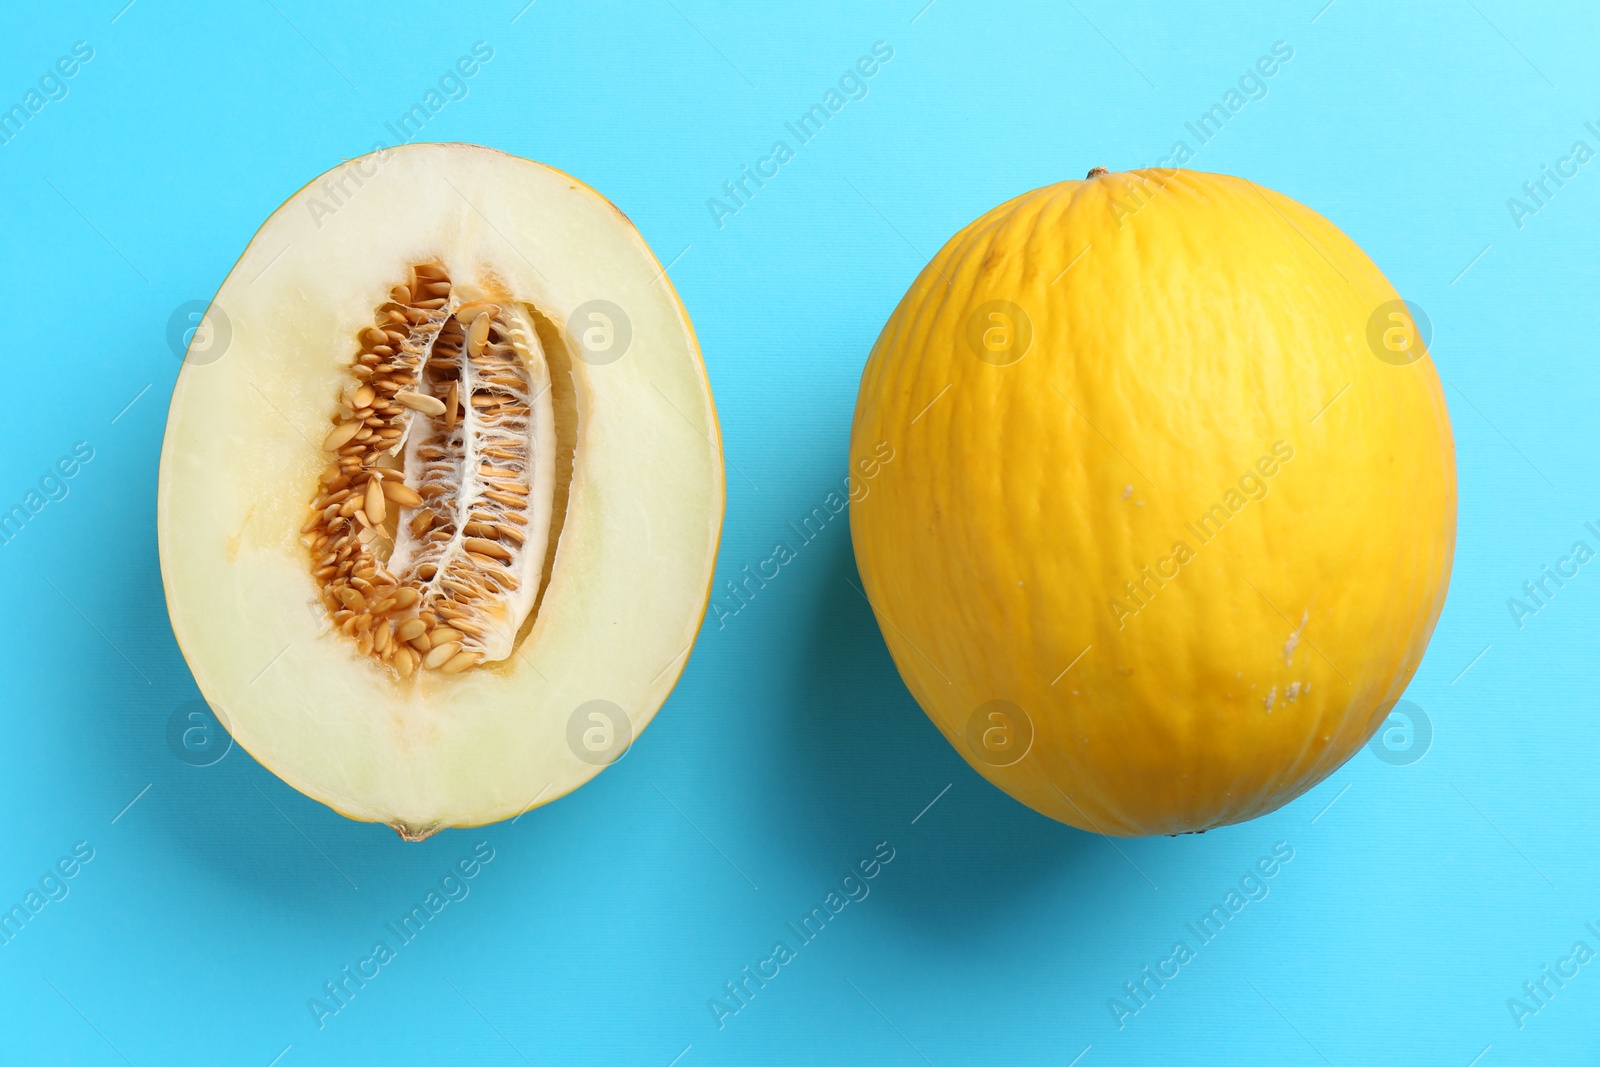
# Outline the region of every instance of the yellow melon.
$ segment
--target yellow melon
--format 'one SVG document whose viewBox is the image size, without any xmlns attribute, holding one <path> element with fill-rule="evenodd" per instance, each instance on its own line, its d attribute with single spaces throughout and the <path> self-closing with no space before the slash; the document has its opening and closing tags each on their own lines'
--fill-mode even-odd
<svg viewBox="0 0 1600 1067">
<path fill-rule="evenodd" d="M 860 575 L 902 678 L 932 721 L 981 774 L 1024 804 L 1075 827 L 1122 836 L 1198 831 L 1266 814 L 1312 787 L 1361 748 L 1415 673 L 1445 599 L 1455 540 L 1456 484 L 1448 409 L 1416 319 L 1372 261 L 1332 223 L 1296 201 L 1237 177 L 1178 171 L 1096 172 L 1036 190 L 996 207 L 954 236 L 920 274 L 883 329 L 863 373 L 851 439 L 853 465 L 886 441 L 898 453 L 850 513 Z"/>
<path fill-rule="evenodd" d="M 557 170 L 478 146 L 415 144 L 348 161 L 296 194 L 268 219 L 223 284 L 190 350 L 171 401 L 161 462 L 158 516 L 161 563 L 172 626 L 203 695 L 242 746 L 291 785 L 353 818 L 386 823 L 409 839 L 506 818 L 566 794 L 615 761 L 652 718 L 681 673 L 708 599 L 725 497 L 716 417 L 694 333 L 664 271 L 632 224 L 600 194 Z"/>
</svg>

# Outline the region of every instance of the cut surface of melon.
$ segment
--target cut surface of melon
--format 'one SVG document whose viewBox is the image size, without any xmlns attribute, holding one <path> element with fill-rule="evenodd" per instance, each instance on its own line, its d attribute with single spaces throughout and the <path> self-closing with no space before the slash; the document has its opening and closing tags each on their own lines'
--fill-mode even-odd
<svg viewBox="0 0 1600 1067">
<path fill-rule="evenodd" d="M 158 515 L 162 569 L 172 627 L 204 697 L 242 746 L 292 786 L 352 818 L 387 823 L 409 839 L 511 817 L 572 791 L 614 760 L 650 721 L 681 673 L 707 604 L 723 512 L 724 486 L 717 418 L 692 328 L 663 270 L 631 223 L 603 197 L 559 170 L 471 145 L 409 145 L 347 162 L 299 191 L 265 222 L 218 292 L 207 317 L 230 327 L 227 349 L 185 362 L 171 401 L 161 463 Z"/>
</svg>

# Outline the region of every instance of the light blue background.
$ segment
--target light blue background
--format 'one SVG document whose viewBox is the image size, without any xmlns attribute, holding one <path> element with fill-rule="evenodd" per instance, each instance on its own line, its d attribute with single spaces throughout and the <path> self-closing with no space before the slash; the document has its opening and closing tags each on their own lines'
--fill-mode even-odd
<svg viewBox="0 0 1600 1067">
<path fill-rule="evenodd" d="M 1590 163 L 1519 229 L 1505 203 L 1600 121 L 1599 18 L 1591 5 L 1474 0 L 1396 5 L 1363 0 L 1234 3 L 1202 15 L 1179 5 L 955 0 L 777 5 L 675 0 L 395 6 L 342 15 L 301 0 L 110 2 L 9 9 L 0 100 L 7 107 L 79 39 L 95 56 L 0 152 L 0 274 L 10 309 L 0 508 L 20 502 L 54 461 L 85 440 L 95 456 L 0 554 L 11 603 L 4 670 L 2 905 L 16 902 L 79 840 L 95 857 L 0 953 L 0 1062 L 96 1064 L 598 1063 L 613 1064 L 1483 1064 L 1592 1062 L 1600 1017 L 1600 962 L 1590 963 L 1519 1029 L 1506 1003 L 1600 923 L 1595 650 L 1600 564 L 1590 564 L 1519 630 L 1505 604 L 1599 520 L 1594 434 L 1600 162 Z M 1447 609 L 1409 695 L 1433 724 L 1431 750 L 1407 766 L 1363 753 L 1312 793 L 1268 818 L 1198 837 L 1113 842 L 1049 822 L 991 788 L 951 752 L 900 684 L 857 583 L 846 526 L 836 522 L 737 617 L 705 627 L 680 685 L 627 759 L 578 792 L 515 822 L 408 844 L 301 797 L 236 749 L 213 767 L 189 767 L 166 744 L 168 717 L 198 695 L 166 622 L 156 551 L 154 490 L 165 406 L 179 366 L 164 338 L 174 308 L 212 294 L 258 225 L 292 191 L 341 159 L 363 153 L 478 39 L 495 55 L 422 138 L 481 142 L 565 168 L 615 200 L 666 263 L 699 332 L 721 416 L 730 477 L 719 578 L 756 562 L 843 478 L 850 414 L 865 353 L 925 258 L 982 210 L 1040 183 L 1153 163 L 1278 40 L 1295 55 L 1191 165 L 1250 177 L 1315 207 L 1348 232 L 1431 318 L 1460 454 L 1460 541 Z M 752 201 L 719 230 L 705 204 L 880 39 L 895 57 Z M 719 1031 L 706 1005 L 883 840 L 896 851 L 871 888 Z M 1107 1004 L 1281 840 L 1295 856 L 1226 930 L 1120 1030 Z M 306 1003 L 483 840 L 496 858 L 321 1031 Z"/>
</svg>

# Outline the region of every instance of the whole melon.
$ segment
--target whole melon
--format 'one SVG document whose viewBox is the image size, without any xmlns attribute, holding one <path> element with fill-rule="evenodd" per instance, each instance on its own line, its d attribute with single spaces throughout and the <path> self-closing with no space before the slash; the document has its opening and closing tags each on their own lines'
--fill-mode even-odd
<svg viewBox="0 0 1600 1067">
<path fill-rule="evenodd" d="M 1426 326 L 1368 257 L 1332 223 L 1294 200 L 1237 177 L 1177 170 L 1096 171 L 1086 179 L 1043 187 L 1000 205 L 958 232 L 923 270 L 885 325 L 863 372 L 851 437 L 851 469 L 875 475 L 850 511 L 854 550 L 865 588 L 901 677 L 931 720 L 979 773 L 1034 810 L 1086 830 L 1122 837 L 1200 831 L 1269 813 L 1323 780 L 1369 740 L 1416 671 L 1445 600 L 1454 547 L 1457 496 L 1451 428 L 1438 377 L 1426 351 Z M 887 442 L 898 459 L 880 467 L 871 458 Z"/>
</svg>

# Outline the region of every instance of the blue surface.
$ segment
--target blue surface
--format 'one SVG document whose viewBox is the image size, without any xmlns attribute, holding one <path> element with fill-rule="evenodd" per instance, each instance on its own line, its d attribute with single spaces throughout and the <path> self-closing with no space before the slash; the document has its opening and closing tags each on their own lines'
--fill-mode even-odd
<svg viewBox="0 0 1600 1067">
<path fill-rule="evenodd" d="M 1581 140 L 1600 151 L 1600 13 L 1580 3 L 1249 2 L 1205 14 L 1107 2 L 745 5 L 704 0 L 423 6 L 344 16 L 302 0 L 108 2 L 8 10 L 0 104 L 19 103 L 79 40 L 93 50 L 0 147 L 0 274 L 12 308 L 0 507 L 40 507 L 0 555 L 15 610 L 5 643 L 0 905 L 39 906 L 0 946 L 0 1062 L 95 1064 L 593 1063 L 598 1064 L 1456 1064 L 1571 1063 L 1594 1057 L 1600 962 L 1561 961 L 1600 950 L 1594 635 L 1600 619 L 1600 563 L 1589 563 L 1519 625 L 1507 603 L 1580 540 L 1600 549 L 1594 434 L 1600 162 L 1588 162 L 1520 220 L 1506 203 Z M 842 480 L 857 378 L 875 334 L 920 266 L 960 225 L 1013 194 L 1099 166 L 1148 166 L 1187 139 L 1195 168 L 1242 174 L 1312 205 L 1348 232 L 1430 318 L 1459 448 L 1462 524 L 1454 580 L 1440 626 L 1408 696 L 1428 726 L 1356 758 L 1312 793 L 1267 819 L 1194 837 L 1114 842 L 1048 822 L 987 785 L 949 749 L 900 684 L 856 582 L 846 522 L 836 521 L 736 616 L 705 626 L 681 684 L 628 758 L 573 795 L 511 823 L 410 844 L 302 798 L 235 748 L 210 765 L 168 742 L 199 695 L 168 629 L 157 563 L 154 489 L 165 405 L 179 365 L 166 341 L 171 316 L 212 294 L 265 215 L 324 168 L 366 151 L 479 40 L 494 56 L 422 129 L 422 139 L 477 141 L 565 168 L 614 199 L 656 249 L 695 320 L 719 405 L 730 472 L 720 577 L 755 563 Z M 718 220 L 706 202 L 760 158 L 880 40 L 894 57 L 736 213 Z M 1281 40 L 1294 54 L 1205 146 L 1185 130 Z M 810 944 L 789 930 L 881 845 L 893 858 Z M 1281 843 L 1292 855 L 1208 944 L 1188 930 Z M 795 956 L 720 1026 L 708 1004 L 782 940 Z M 1180 942 L 1194 953 L 1144 1004 L 1110 1005 Z M 321 1022 L 308 1004 L 348 966 L 377 972 Z M 407 943 L 388 927 L 440 886 L 448 903 Z M 394 958 L 363 965 L 381 939 Z M 444 882 L 462 859 L 475 877 Z"/>
</svg>

